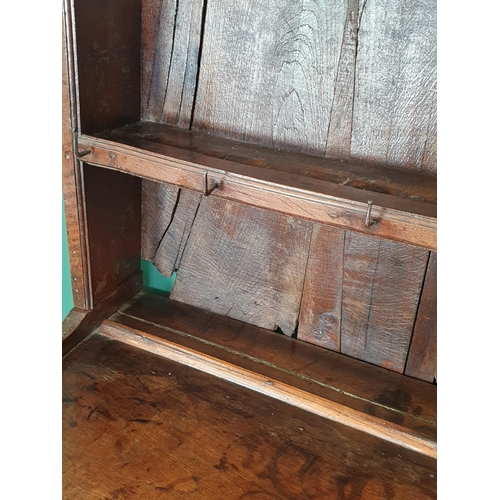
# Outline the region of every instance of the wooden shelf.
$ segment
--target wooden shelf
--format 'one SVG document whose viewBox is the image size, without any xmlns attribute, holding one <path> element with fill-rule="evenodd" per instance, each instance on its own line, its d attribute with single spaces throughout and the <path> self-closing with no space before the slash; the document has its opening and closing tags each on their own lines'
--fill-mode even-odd
<svg viewBox="0 0 500 500">
<path fill-rule="evenodd" d="M 209 185 L 217 182 L 218 186 L 211 195 L 294 216 L 418 246 L 433 250 L 437 250 L 436 233 L 437 229 L 436 178 L 415 173 L 391 169 L 381 166 L 335 160 L 297 153 L 284 152 L 233 141 L 213 138 L 208 135 L 147 122 L 139 122 L 96 137 L 84 135 L 79 138 L 80 150 L 91 150 L 82 160 L 89 164 L 125 172 L 139 177 L 172 184 L 185 188 L 203 192 L 203 173 L 208 173 Z M 369 226 L 365 225 L 368 200 L 373 202 Z"/>
<path fill-rule="evenodd" d="M 168 493 L 174 498 L 239 498 L 253 491 L 256 498 L 325 498 L 337 491 L 351 491 L 355 498 L 384 497 L 381 491 L 391 491 L 394 498 L 436 498 L 435 432 L 436 428 L 436 387 L 287 337 L 160 297 L 141 292 L 101 325 L 90 337 L 75 347 L 63 360 L 63 486 L 65 498 L 87 498 L 89 492 L 104 497 L 119 493 L 123 499 L 143 494 L 152 500 Z M 313 409 L 322 406 L 323 415 Z"/>
</svg>

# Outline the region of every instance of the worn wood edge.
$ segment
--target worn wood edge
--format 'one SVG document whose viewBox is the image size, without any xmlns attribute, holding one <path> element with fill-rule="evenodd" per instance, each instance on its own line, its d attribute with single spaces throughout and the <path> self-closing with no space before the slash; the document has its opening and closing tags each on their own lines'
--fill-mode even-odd
<svg viewBox="0 0 500 500">
<path fill-rule="evenodd" d="M 219 343 L 217 337 L 212 341 L 172 328 L 159 325 L 124 313 L 120 310 L 111 316 L 108 320 L 123 326 L 145 332 L 162 339 L 172 341 L 206 354 L 261 374 L 263 376 L 273 378 L 325 399 L 379 418 L 385 421 L 395 423 L 414 432 L 426 439 L 436 441 L 436 423 L 406 411 L 395 408 L 364 396 L 357 395 L 355 391 L 340 387 L 333 383 L 326 383 L 318 379 L 295 370 L 286 368 L 241 349 L 234 349 L 227 345 Z M 279 339 L 285 341 L 288 337 L 284 337 Z M 403 422 L 397 417 L 403 417 Z"/>
<path fill-rule="evenodd" d="M 62 353 L 63 358 L 67 354 L 92 333 L 100 324 L 104 319 L 110 316 L 139 292 L 142 286 L 142 271 L 139 271 L 126 280 L 114 291 L 109 295 L 94 308 L 89 310 L 82 310 L 74 307 L 67 317 L 63 322 L 62 328 L 63 332 Z"/>
<path fill-rule="evenodd" d="M 82 170 L 82 164 L 74 154 L 73 147 L 73 130 L 77 127 L 78 119 L 78 99 L 76 55 L 73 41 L 74 29 L 72 5 L 70 0 L 64 0 L 63 5 L 63 53 L 62 76 L 62 179 L 64 206 L 66 219 L 66 229 L 68 237 L 68 248 L 73 300 L 76 308 L 89 309 L 93 308 L 92 286 L 90 273 L 89 252 L 87 237 L 88 233 L 86 221 L 85 204 Z"/>
<path fill-rule="evenodd" d="M 255 391 L 335 422 L 339 423 L 432 458 L 437 458 L 437 444 L 414 433 L 403 427 L 347 407 L 270 378 L 175 343 L 135 329 L 121 325 L 109 320 L 104 320 L 99 328 L 99 333 L 109 338 L 161 356 L 182 364 Z"/>
<path fill-rule="evenodd" d="M 332 189 L 343 196 L 325 194 L 253 177 L 230 171 L 230 165 L 235 164 L 238 168 L 250 169 L 246 164 L 242 166 L 225 160 L 217 160 L 229 170 L 223 170 L 209 166 L 214 159 L 192 152 L 174 148 L 178 153 L 177 157 L 163 155 L 107 140 L 83 135 L 80 142 L 81 146 L 92 150 L 83 161 L 92 165 L 122 171 L 129 174 L 156 181 L 174 184 L 180 187 L 203 192 L 203 173 L 208 172 L 209 182 L 218 181 L 218 187 L 211 195 L 294 216 L 388 239 L 423 247 L 430 250 L 437 251 L 437 218 L 408 211 L 380 205 L 375 201 L 371 213 L 371 225 L 365 226 L 368 200 L 384 200 L 385 205 L 390 200 L 394 201 L 393 206 L 407 207 L 406 202 L 389 195 L 384 195 L 332 184 Z M 430 207 L 425 203 L 412 202 L 412 206 Z M 189 160 L 195 157 L 201 164 Z M 263 169 L 264 174 L 270 171 Z"/>
</svg>

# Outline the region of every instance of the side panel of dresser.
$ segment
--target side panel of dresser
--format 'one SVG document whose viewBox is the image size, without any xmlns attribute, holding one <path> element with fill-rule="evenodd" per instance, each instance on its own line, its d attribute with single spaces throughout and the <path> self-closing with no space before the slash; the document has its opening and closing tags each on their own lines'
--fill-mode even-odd
<svg viewBox="0 0 500 500">
<path fill-rule="evenodd" d="M 131 67 L 136 58 L 131 47 L 125 48 L 114 40 L 96 38 L 94 33 L 86 34 L 87 39 L 102 42 L 99 53 L 95 52 L 96 45 L 79 44 L 78 55 L 75 49 L 76 27 L 73 18 L 75 8 L 71 1 L 64 3 L 63 18 L 63 114 L 62 118 L 63 130 L 63 184 L 74 308 L 63 326 L 63 352 L 66 352 L 95 328 L 103 318 L 109 315 L 138 291 L 142 283 L 140 265 L 141 180 L 133 177 L 88 166 L 84 162 L 86 156 L 78 157 L 82 152 L 76 139 L 83 128 L 87 130 L 109 122 L 113 114 L 116 125 L 138 117 L 139 105 L 130 104 L 128 108 L 121 106 L 131 91 L 139 96 L 139 70 L 131 71 L 131 76 L 118 75 L 112 78 L 113 68 L 95 61 L 95 57 L 105 59 L 115 52 L 120 54 L 120 65 L 129 58 Z M 92 85 L 96 78 L 105 82 L 114 97 L 113 102 L 85 102 L 86 115 L 80 115 L 80 100 L 85 97 L 81 84 Z M 137 38 L 130 46 L 139 47 L 140 23 L 135 20 L 137 12 L 131 9 L 120 14 L 122 21 L 120 31 L 128 31 L 128 35 Z M 101 12 L 96 8 L 91 14 L 97 19 L 111 14 Z M 91 31 L 99 31 L 99 24 L 95 22 Z M 79 65 L 77 57 L 83 53 Z M 135 22 L 137 29 L 130 31 Z M 110 3 L 108 7 L 118 9 Z"/>
</svg>

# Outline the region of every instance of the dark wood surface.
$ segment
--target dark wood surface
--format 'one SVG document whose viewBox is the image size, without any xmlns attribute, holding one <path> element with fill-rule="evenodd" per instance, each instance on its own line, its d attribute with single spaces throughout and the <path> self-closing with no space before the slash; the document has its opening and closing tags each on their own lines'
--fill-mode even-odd
<svg viewBox="0 0 500 500">
<path fill-rule="evenodd" d="M 129 498 L 148 498 L 307 499 L 312 498 L 427 499 L 436 497 L 436 464 L 435 460 L 375 438 L 188 367 L 95 334 L 63 359 L 63 497 L 68 499 Z"/>
<path fill-rule="evenodd" d="M 92 134 L 108 130 L 140 119 L 141 45 L 141 0 L 106 1 L 100 0 L 72 0 L 74 5 L 78 70 L 79 105 L 79 130 L 84 133 Z"/>
<path fill-rule="evenodd" d="M 405 374 L 433 383 L 437 370 L 437 254 L 431 251 L 428 265 L 412 338 L 405 370 Z"/>
<path fill-rule="evenodd" d="M 85 165 L 84 170 L 85 196 L 85 204 L 88 228 L 88 239 L 91 268 L 92 289 L 94 304 L 98 303 L 110 294 L 125 280 L 140 271 L 141 241 L 141 179 L 121 173 Z"/>
<path fill-rule="evenodd" d="M 173 299 L 272 330 L 279 330 L 290 336 L 296 330 L 311 234 L 311 224 L 275 213 L 209 196 L 203 197 L 186 246 L 171 295 Z"/>
<path fill-rule="evenodd" d="M 63 332 L 62 352 L 63 356 L 74 348 L 97 328 L 103 320 L 107 318 L 139 292 L 142 287 L 142 272 L 139 271 L 126 280 L 103 300 L 97 304 L 90 310 L 85 310 L 73 308 L 63 322 L 62 328 Z"/>
<path fill-rule="evenodd" d="M 345 238 L 341 332 L 341 352 L 350 356 L 370 362 L 402 373 L 404 369 L 428 259 L 429 252 L 419 248 L 354 233 L 347 231 Z"/>
<path fill-rule="evenodd" d="M 344 404 L 353 408 L 424 433 L 435 440 L 436 408 L 436 386 L 378 367 L 350 358 L 334 352 L 211 312 L 153 295 L 141 293 L 117 313 L 112 320 L 133 328 L 148 331 L 159 337 L 164 336 L 174 341 L 178 336 L 195 339 L 191 347 L 201 344 L 197 349 L 202 351 L 208 344 L 221 352 L 217 356 L 231 355 L 253 361 L 248 366 L 257 363 L 262 366 L 253 370 L 271 369 L 274 378 L 285 377 L 282 381 L 290 383 L 290 376 L 294 381 L 292 385 L 303 383 L 308 391 Z M 151 326 L 152 330 L 147 330 L 147 325 Z M 229 361 L 235 358 L 223 358 Z M 213 349 L 209 354 L 214 355 Z"/>
<path fill-rule="evenodd" d="M 82 199 L 83 191 L 81 164 L 73 154 L 73 139 L 72 135 L 77 123 L 76 105 L 75 64 L 72 51 L 68 48 L 72 46 L 72 36 L 71 27 L 72 13 L 67 0 L 63 4 L 62 77 L 62 182 L 70 271 L 73 301 L 74 306 L 81 309 L 89 309 L 92 305 L 92 295 L 90 287 L 90 277 L 88 251 L 86 240 L 86 233 L 87 229 Z"/>
</svg>

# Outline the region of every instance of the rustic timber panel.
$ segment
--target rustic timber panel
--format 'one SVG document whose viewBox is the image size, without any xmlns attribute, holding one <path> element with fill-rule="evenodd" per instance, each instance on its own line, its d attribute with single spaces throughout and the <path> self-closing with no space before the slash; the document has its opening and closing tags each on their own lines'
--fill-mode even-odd
<svg viewBox="0 0 500 500">
<path fill-rule="evenodd" d="M 335 351 L 340 351 L 342 293 L 344 230 L 337 228 L 318 224 L 314 224 L 300 313 L 298 332 L 298 338 Z"/>
<path fill-rule="evenodd" d="M 185 128 L 190 127 L 198 73 L 198 65 L 201 37 L 204 0 L 179 0 L 175 1 L 165 0 L 161 3 L 154 0 L 148 0 L 144 3 L 142 24 L 144 36 L 143 41 L 142 94 L 142 119 L 165 123 Z"/>
<path fill-rule="evenodd" d="M 292 335 L 296 329 L 312 228 L 310 223 L 268 211 L 212 197 L 203 197 L 183 256 L 171 295 L 173 299 L 272 330 L 280 330 L 287 335 Z"/>
<path fill-rule="evenodd" d="M 74 0 L 78 65 L 81 129 L 83 133 L 98 133 L 140 119 L 140 77 L 141 27 L 141 0 L 123 0 L 117 1 L 95 0 Z"/>
<path fill-rule="evenodd" d="M 197 213 L 201 200 L 201 194 L 190 190 L 182 189 L 180 191 L 178 200 L 171 223 L 166 231 L 157 251 L 153 262 L 159 271 L 165 275 L 169 276 L 178 269 L 188 240 L 191 233 L 191 229 Z"/>
<path fill-rule="evenodd" d="M 402 373 L 404 369 L 429 253 L 423 249 L 347 231 L 345 239 L 341 333 L 341 353 Z"/>
<path fill-rule="evenodd" d="M 144 179 L 142 183 L 141 254 L 142 258 L 151 261 L 154 259 L 158 248 L 172 220 L 177 203 L 180 189 L 176 186 L 164 183 L 158 183 Z"/>
<path fill-rule="evenodd" d="M 140 271 L 141 241 L 141 179 L 110 170 L 98 168 L 84 164 L 84 179 L 92 287 L 94 304 L 98 304 L 111 293 L 126 279 Z"/>
<path fill-rule="evenodd" d="M 230 138 L 245 140 L 279 148 L 324 153 L 329 117 L 334 89 L 336 67 L 339 57 L 347 5 L 344 0 L 264 3 L 260 2 L 228 2 L 217 0 L 208 3 L 197 97 L 193 125 L 195 129 L 205 129 Z"/>
<path fill-rule="evenodd" d="M 388 0 L 368 3 L 364 0 L 281 2 L 270 5 L 258 2 L 230 3 L 217 0 L 208 3 L 201 54 L 200 69 L 192 127 L 222 136 L 289 150 L 296 150 L 339 158 L 353 157 L 395 167 L 436 174 L 436 1 L 411 2 Z"/>
<path fill-rule="evenodd" d="M 360 19 L 356 65 L 356 78 L 353 116 L 351 153 L 352 157 L 369 159 L 397 167 L 402 166 L 431 173 L 436 171 L 435 156 L 436 32 L 436 0 L 424 0 L 417 2 L 408 2 L 404 0 L 387 0 L 372 2 L 362 1 L 363 5 L 359 15 Z"/>
<path fill-rule="evenodd" d="M 407 362 L 404 374 L 424 380 L 428 382 L 432 382 L 436 376 L 437 366 L 437 253 L 431 252 L 426 274 L 412 339 Z"/>
</svg>

